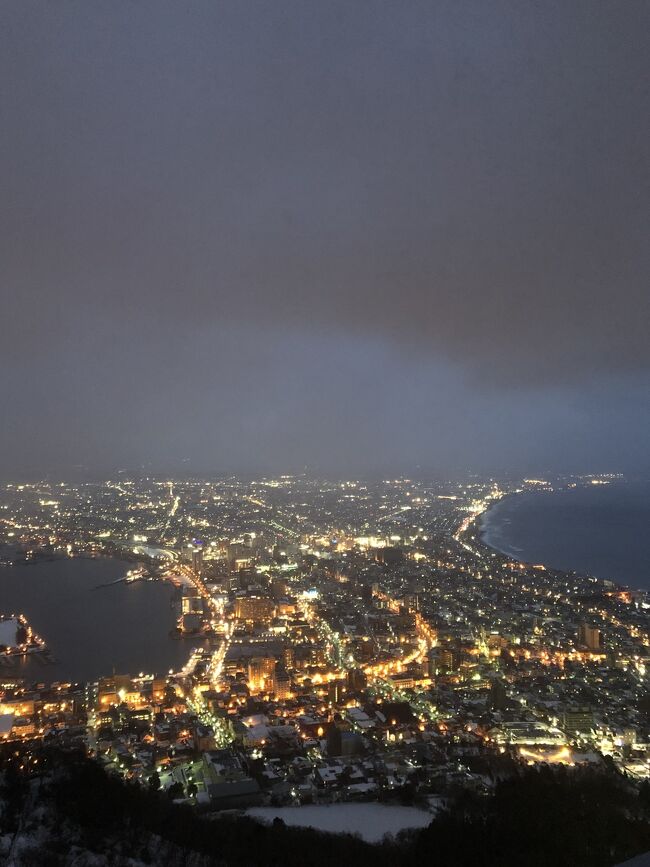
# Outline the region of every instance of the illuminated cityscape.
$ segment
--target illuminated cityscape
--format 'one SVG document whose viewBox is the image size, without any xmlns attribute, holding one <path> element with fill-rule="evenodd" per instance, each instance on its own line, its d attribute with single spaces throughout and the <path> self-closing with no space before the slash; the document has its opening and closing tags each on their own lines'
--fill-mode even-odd
<svg viewBox="0 0 650 867">
<path fill-rule="evenodd" d="M 650 650 L 650 601 L 646 594 L 601 580 L 514 561 L 481 542 L 481 514 L 502 496 L 544 484 L 564 487 L 608 483 L 608 477 L 523 481 L 516 485 L 480 480 L 445 485 L 407 480 L 325 482 L 295 475 L 271 479 L 170 480 L 126 479 L 93 484 L 43 483 L 5 485 L 0 506 L 3 566 L 19 579 L 26 563 L 62 558 L 122 558 L 125 582 L 162 581 L 175 586 L 176 633 L 187 645 L 187 661 L 180 671 L 102 672 L 95 683 L 47 682 L 48 635 L 29 641 L 28 613 L 3 612 L 4 654 L 35 652 L 44 655 L 40 684 L 19 679 L 4 665 L 0 710 L 0 737 L 7 742 L 77 742 L 111 773 L 171 792 L 175 798 L 216 809 L 387 800 L 406 791 L 425 809 L 436 809 L 457 786 L 485 792 L 508 764 L 554 763 L 599 765 L 608 760 L 633 780 L 650 778 L 649 725 L 646 672 Z M 24 633 L 12 642 L 6 636 L 19 624 Z"/>
<path fill-rule="evenodd" d="M 4 0 L 0 10 L 0 867 L 650 867 L 650 259 L 648 255 L 648 0 L 380 0 L 110 0 Z"/>
</svg>

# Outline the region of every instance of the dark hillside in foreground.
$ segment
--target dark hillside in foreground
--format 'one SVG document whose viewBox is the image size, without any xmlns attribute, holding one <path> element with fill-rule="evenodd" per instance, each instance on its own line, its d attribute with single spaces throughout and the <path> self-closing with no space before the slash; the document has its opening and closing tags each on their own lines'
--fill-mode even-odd
<svg viewBox="0 0 650 867">
<path fill-rule="evenodd" d="M 215 817 L 169 801 L 168 797 L 106 775 L 100 767 L 80 754 L 48 749 L 32 752 L 28 762 L 26 751 L 5 748 L 1 755 L 2 767 L 0 830 L 0 860 L 22 867 L 69 865 L 187 865 L 191 867 L 269 865 L 296 867 L 341 864 L 368 865 L 437 865 L 441 867 L 555 865 L 562 867 L 607 867 L 650 848 L 650 785 L 635 786 L 617 773 L 547 767 L 523 770 L 521 776 L 500 784 L 492 797 L 459 796 L 452 810 L 441 814 L 424 831 L 407 833 L 375 846 L 348 835 L 330 835 L 307 829 L 290 828 L 279 822 L 266 826 L 244 817 Z"/>
</svg>

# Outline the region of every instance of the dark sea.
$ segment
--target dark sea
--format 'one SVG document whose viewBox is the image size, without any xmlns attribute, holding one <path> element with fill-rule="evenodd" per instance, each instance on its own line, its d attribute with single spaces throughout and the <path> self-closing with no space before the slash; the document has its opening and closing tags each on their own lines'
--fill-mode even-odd
<svg viewBox="0 0 650 867">
<path fill-rule="evenodd" d="M 110 559 L 63 558 L 51 561 L 0 568 L 0 614 L 23 613 L 35 631 L 44 639 L 51 653 L 52 661 L 47 663 L 40 654 L 23 657 L 9 665 L 1 664 L 0 673 L 46 683 L 58 680 L 93 680 L 113 672 L 135 674 L 141 672 L 162 674 L 182 666 L 196 644 L 169 636 L 178 612 L 172 605 L 172 586 L 162 582 L 109 583 L 123 576 L 133 564 Z"/>
<path fill-rule="evenodd" d="M 593 485 L 550 492 L 529 492 L 504 498 L 483 516 L 482 537 L 486 543 L 508 555 L 527 562 L 538 563 L 566 571 L 571 570 L 620 583 L 635 589 L 650 590 L 650 481 L 637 482 L 617 482 L 607 485 Z"/>
</svg>

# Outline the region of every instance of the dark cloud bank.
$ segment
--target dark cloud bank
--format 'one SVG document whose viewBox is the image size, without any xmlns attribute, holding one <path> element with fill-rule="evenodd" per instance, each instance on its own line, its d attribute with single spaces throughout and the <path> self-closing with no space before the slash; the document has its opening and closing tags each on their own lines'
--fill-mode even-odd
<svg viewBox="0 0 650 867">
<path fill-rule="evenodd" d="M 0 149 L 2 185 L 0 272 L 4 422 L 0 434 L 1 474 L 69 470 L 79 463 L 105 472 L 118 465 L 263 470 L 312 467 L 329 471 L 556 469 L 646 469 L 649 407 L 648 177 L 647 2 L 171 3 L 159 2 L 7 3 L 0 12 Z"/>
</svg>

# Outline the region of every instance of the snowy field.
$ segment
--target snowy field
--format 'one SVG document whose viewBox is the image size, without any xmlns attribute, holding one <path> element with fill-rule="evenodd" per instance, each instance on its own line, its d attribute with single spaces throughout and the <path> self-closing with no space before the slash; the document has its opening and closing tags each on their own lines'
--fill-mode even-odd
<svg viewBox="0 0 650 867">
<path fill-rule="evenodd" d="M 395 834 L 404 828 L 420 828 L 428 825 L 434 817 L 431 813 L 411 807 L 388 806 L 373 803 L 363 804 L 310 805 L 299 807 L 268 807 L 250 808 L 246 813 L 252 817 L 269 822 L 276 817 L 282 818 L 288 826 L 307 826 L 323 831 L 356 833 L 368 842 L 379 842 L 386 833 Z"/>
</svg>

